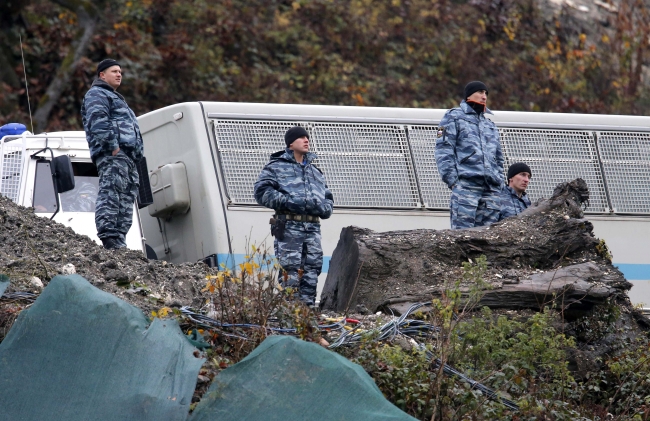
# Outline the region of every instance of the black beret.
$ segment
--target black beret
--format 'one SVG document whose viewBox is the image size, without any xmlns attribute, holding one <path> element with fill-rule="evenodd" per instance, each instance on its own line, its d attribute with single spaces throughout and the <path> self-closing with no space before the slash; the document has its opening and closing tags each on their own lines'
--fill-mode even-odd
<svg viewBox="0 0 650 421">
<path fill-rule="evenodd" d="M 112 59 L 104 59 L 98 64 L 97 69 L 97 73 L 96 71 L 97 76 L 106 69 L 113 66 L 118 65 L 121 69 L 121 66 L 116 60 Z"/>
<path fill-rule="evenodd" d="M 296 139 L 303 137 L 305 137 L 309 138 L 309 134 L 308 133 L 303 127 L 299 126 L 295 126 L 291 128 L 285 133 L 285 142 L 288 148 Z"/>
<path fill-rule="evenodd" d="M 485 90 L 487 95 L 488 91 L 487 87 L 483 82 L 477 81 L 472 81 L 467 84 L 464 90 L 464 99 L 466 99 L 474 93 L 481 90 Z"/>
<path fill-rule="evenodd" d="M 507 180 L 509 180 L 516 175 L 523 172 L 526 172 L 532 175 L 531 169 L 530 168 L 527 164 L 519 162 L 520 163 L 515 163 L 510 166 L 508 170 L 507 176 Z"/>
</svg>

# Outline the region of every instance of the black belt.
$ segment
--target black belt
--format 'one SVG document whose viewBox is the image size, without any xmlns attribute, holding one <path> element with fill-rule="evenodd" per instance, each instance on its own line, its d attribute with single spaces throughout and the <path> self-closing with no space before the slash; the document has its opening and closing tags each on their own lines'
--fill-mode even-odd
<svg viewBox="0 0 650 421">
<path fill-rule="evenodd" d="M 277 214 L 273 216 L 278 219 L 282 219 L 301 222 L 307 222 L 320 223 L 320 218 L 316 216 L 309 215 L 289 214 Z"/>
</svg>

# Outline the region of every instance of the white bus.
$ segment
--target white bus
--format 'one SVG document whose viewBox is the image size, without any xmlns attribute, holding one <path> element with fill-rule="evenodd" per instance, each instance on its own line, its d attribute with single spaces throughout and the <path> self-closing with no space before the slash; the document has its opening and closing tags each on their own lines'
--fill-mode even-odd
<svg viewBox="0 0 650 421">
<path fill-rule="evenodd" d="M 377 230 L 449 229 L 449 189 L 440 181 L 434 157 L 436 127 L 446 110 L 209 102 L 193 102 L 174 105 L 139 116 L 152 183 L 154 205 L 140 211 L 146 243 L 153 247 L 158 257 L 173 262 L 204 260 L 212 265 L 242 261 L 247 252 L 246 245 L 266 243 L 272 249 L 269 221 L 272 211 L 255 204 L 252 186 L 270 154 L 284 148 L 283 134 L 290 126 L 303 125 L 310 134 L 312 150 L 318 154 L 317 164 L 324 172 L 336 203 L 332 218 L 321 222 L 325 262 L 319 284 L 321 290 L 329 265 L 329 260 L 343 227 L 354 225 Z M 633 302 L 650 308 L 650 128 L 650 117 L 516 112 L 497 112 L 491 117 L 498 125 L 507 166 L 521 160 L 531 167 L 533 175 L 528 192 L 533 201 L 541 197 L 549 197 L 557 184 L 581 176 L 590 187 L 590 201 L 585 215 L 594 224 L 596 236 L 606 240 L 615 264 L 634 285 L 630 295 Z"/>
</svg>

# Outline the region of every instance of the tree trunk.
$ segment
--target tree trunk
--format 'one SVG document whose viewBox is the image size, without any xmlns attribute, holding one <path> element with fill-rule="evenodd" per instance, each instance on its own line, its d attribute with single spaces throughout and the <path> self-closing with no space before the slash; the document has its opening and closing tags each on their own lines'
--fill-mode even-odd
<svg viewBox="0 0 650 421">
<path fill-rule="evenodd" d="M 11 63 L 13 63 L 13 59 L 10 55 L 9 51 L 2 46 L 0 46 L 0 83 L 5 83 L 12 88 L 16 89 L 20 87 L 20 80 L 17 75 Z"/>
<path fill-rule="evenodd" d="M 367 229 L 352 227 L 344 228 L 332 257 L 329 271 L 321 297 L 321 308 L 336 311 L 390 309 L 398 313 L 413 303 L 429 301 L 458 279 L 463 279 L 462 262 L 474 261 L 481 255 L 486 256 L 488 264 L 484 279 L 491 287 L 485 290 L 479 305 L 506 308 L 530 308 L 538 310 L 553 302 L 566 309 L 583 311 L 613 295 L 625 296 L 631 285 L 611 263 L 605 245 L 593 236 L 593 225 L 583 218 L 581 207 L 588 199 L 589 195 L 586 184 L 581 178 L 569 183 L 559 185 L 550 199 L 542 201 L 518 215 L 487 227 L 458 230 L 430 230 L 398 231 L 378 233 Z M 466 279 L 461 283 L 460 290 L 468 293 L 474 281 Z"/>
<path fill-rule="evenodd" d="M 13 0 L 0 2 L 0 83 L 5 83 L 10 87 L 16 89 L 20 88 L 22 76 L 16 73 L 15 68 L 17 63 L 14 59 L 12 48 L 19 47 L 19 39 L 17 27 L 20 21 L 20 13 L 29 2 L 28 0 Z"/>
<path fill-rule="evenodd" d="M 77 66 L 80 60 L 86 51 L 96 28 L 99 18 L 99 14 L 93 2 L 85 0 L 76 1 L 72 0 L 52 0 L 53 2 L 74 12 L 77 16 L 79 27 L 77 34 L 67 54 L 61 64 L 54 78 L 48 87 L 44 95 L 40 100 L 34 118 L 37 130 L 42 132 L 46 129 L 48 120 L 52 110 L 59 100 L 61 95 L 68 85 L 69 81 Z"/>
</svg>

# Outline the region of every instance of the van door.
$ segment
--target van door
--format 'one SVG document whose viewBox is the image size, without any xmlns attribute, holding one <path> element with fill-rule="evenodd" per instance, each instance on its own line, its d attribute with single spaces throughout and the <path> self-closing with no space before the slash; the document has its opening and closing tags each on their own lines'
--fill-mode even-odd
<svg viewBox="0 0 650 421">
<path fill-rule="evenodd" d="M 61 210 L 54 216 L 54 221 L 58 222 L 73 229 L 76 233 L 90 237 L 97 243 L 101 245 L 101 241 L 97 236 L 95 222 L 95 204 L 99 189 L 98 185 L 99 179 L 95 165 L 89 162 L 72 162 L 75 181 L 75 189 L 59 194 Z M 36 213 L 48 217 L 56 210 L 56 204 L 51 174 L 48 174 L 49 168 L 49 163 L 37 163 L 33 203 Z M 137 250 L 143 250 L 143 246 L 138 209 L 134 203 L 133 223 L 126 237 L 127 248 Z"/>
</svg>

